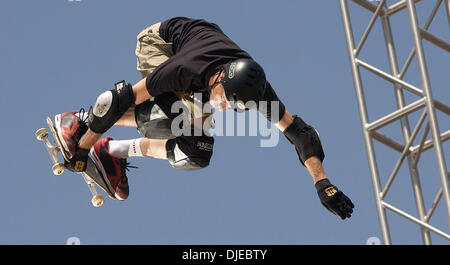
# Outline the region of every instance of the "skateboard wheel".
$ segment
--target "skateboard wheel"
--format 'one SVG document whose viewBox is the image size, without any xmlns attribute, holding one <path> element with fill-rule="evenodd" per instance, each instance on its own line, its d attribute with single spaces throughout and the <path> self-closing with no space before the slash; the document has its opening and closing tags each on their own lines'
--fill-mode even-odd
<svg viewBox="0 0 450 265">
<path fill-rule="evenodd" d="M 52 170 L 55 175 L 60 175 L 65 171 L 65 167 L 62 163 L 58 163 L 53 165 Z"/>
<path fill-rule="evenodd" d="M 104 197 L 100 194 L 98 194 L 94 196 L 91 201 L 94 207 L 98 207 L 102 206 L 104 202 Z"/>
<path fill-rule="evenodd" d="M 35 134 L 37 139 L 41 141 L 46 137 L 48 136 L 48 132 L 46 128 L 41 128 L 39 129 L 35 132 Z"/>
</svg>

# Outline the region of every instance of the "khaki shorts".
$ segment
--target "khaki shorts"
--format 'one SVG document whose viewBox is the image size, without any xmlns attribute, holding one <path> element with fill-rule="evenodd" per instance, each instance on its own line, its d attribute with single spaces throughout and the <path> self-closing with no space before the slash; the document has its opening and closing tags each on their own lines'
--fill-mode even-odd
<svg viewBox="0 0 450 265">
<path fill-rule="evenodd" d="M 140 32 L 137 37 L 137 44 L 135 53 L 137 57 L 137 70 L 141 73 L 143 78 L 152 73 L 155 69 L 158 66 L 174 55 L 172 48 L 172 43 L 168 43 L 164 41 L 159 34 L 159 30 L 161 22 L 154 24 Z M 193 96 L 184 92 L 174 92 L 178 97 L 188 108 L 192 124 L 195 119 L 201 118 L 203 121 L 213 114 L 210 113 L 203 113 L 203 106 L 198 104 L 194 104 Z M 211 126 L 213 126 L 213 120 L 211 117 Z M 210 110 L 212 108 L 206 108 Z"/>
<path fill-rule="evenodd" d="M 156 67 L 163 63 L 173 55 L 172 48 L 172 43 L 167 43 L 161 38 L 159 34 L 159 30 L 161 23 L 161 21 L 145 29 L 138 34 L 137 38 L 137 42 L 136 49 L 135 53 L 137 57 L 137 69 L 142 75 L 144 77 L 152 73 Z"/>
</svg>

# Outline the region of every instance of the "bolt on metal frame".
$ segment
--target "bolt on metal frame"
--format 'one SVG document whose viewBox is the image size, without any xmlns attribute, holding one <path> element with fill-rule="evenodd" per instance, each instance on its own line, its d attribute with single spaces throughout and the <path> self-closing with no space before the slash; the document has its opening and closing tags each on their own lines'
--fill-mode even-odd
<svg viewBox="0 0 450 265">
<path fill-rule="evenodd" d="M 450 130 L 441 133 L 436 115 L 436 109 L 449 116 L 450 108 L 446 103 L 433 98 L 422 41 L 425 40 L 450 53 L 450 44 L 427 31 L 441 5 L 445 9 L 450 28 L 450 0 L 437 0 L 432 11 L 423 28 L 419 27 L 416 11 L 416 3 L 421 0 L 401 0 L 390 6 L 387 6 L 386 0 L 371 1 L 363 0 L 351 0 L 356 4 L 368 10 L 372 13 L 371 19 L 359 42 L 356 46 L 349 14 L 348 0 L 340 0 L 340 5 L 354 83 L 366 149 L 375 197 L 377 211 L 382 233 L 384 244 L 392 244 L 386 212 L 387 209 L 419 225 L 422 238 L 424 244 L 431 244 L 430 231 L 450 241 L 450 234 L 428 224 L 439 202 L 443 200 L 446 207 L 446 213 L 450 225 L 450 202 L 449 179 L 450 175 L 445 160 L 442 143 L 450 139 Z M 369 121 L 360 69 L 361 67 L 393 84 L 398 109 L 374 121 Z M 417 210 L 417 217 L 397 208 L 384 200 L 405 158 L 408 163 L 408 167 L 412 183 L 415 202 Z M 418 164 L 421 154 L 428 149 L 434 149 L 440 179 L 441 187 L 428 211 L 424 204 L 423 195 L 418 172 Z M 358 58 L 361 51 L 377 19 L 381 20 L 388 56 L 391 73 L 387 73 Z M 399 68 L 390 22 L 390 16 L 404 9 L 407 9 L 414 45 L 403 67 Z M 381 143 L 400 153 L 400 157 L 395 166 L 384 187 L 381 184 L 373 140 Z M 395 121 L 400 121 L 403 136 L 405 145 L 384 135 L 377 130 Z M 417 61 L 422 88 L 417 87 L 403 80 L 406 73 L 414 57 L 417 57 Z M 422 114 L 411 133 L 408 115 L 422 109 Z M 405 106 L 404 90 L 411 92 L 421 98 Z M 419 144 L 412 145 L 424 123 L 426 126 Z M 432 138 L 427 140 L 428 135 L 431 131 Z M 427 117 L 429 122 L 424 122 Z"/>
</svg>

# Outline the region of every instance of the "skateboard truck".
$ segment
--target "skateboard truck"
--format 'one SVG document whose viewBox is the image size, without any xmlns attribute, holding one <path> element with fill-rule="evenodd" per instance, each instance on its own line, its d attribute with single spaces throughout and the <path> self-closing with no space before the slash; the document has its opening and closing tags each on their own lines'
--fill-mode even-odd
<svg viewBox="0 0 450 265">
<path fill-rule="evenodd" d="M 61 164 L 58 160 L 57 154 L 60 153 L 64 156 L 64 152 L 61 148 L 61 146 L 54 136 L 55 140 L 55 144 L 52 144 L 49 139 L 49 131 L 45 128 L 39 128 L 35 133 L 36 137 L 39 141 L 43 141 L 53 163 L 52 170 L 55 175 L 60 175 L 64 172 L 66 168 L 62 162 Z M 84 180 L 88 186 L 91 193 L 93 197 L 92 197 L 91 201 L 94 207 L 99 207 L 103 205 L 104 201 L 104 197 L 100 194 L 98 194 L 95 187 L 95 183 L 91 177 L 85 172 L 80 172 Z M 47 123 L 49 123 L 49 126 L 53 126 L 51 120 L 47 117 Z M 93 162 L 89 159 L 88 164 Z M 53 130 L 51 134 L 54 134 Z"/>
</svg>

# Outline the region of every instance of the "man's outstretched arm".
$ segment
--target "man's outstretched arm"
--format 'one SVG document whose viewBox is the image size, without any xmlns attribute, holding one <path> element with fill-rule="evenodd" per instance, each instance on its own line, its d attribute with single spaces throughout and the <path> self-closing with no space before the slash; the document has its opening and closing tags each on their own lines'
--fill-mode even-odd
<svg viewBox="0 0 450 265">
<path fill-rule="evenodd" d="M 323 206 L 331 212 L 339 216 L 343 219 L 350 218 L 353 211 L 354 206 L 350 199 L 341 191 L 337 189 L 337 187 L 331 184 L 326 175 L 322 163 L 324 157 L 322 148 L 318 134 L 315 129 L 305 123 L 298 117 L 293 116 L 286 110 L 279 122 L 275 124 L 285 135 L 295 147 L 301 162 L 308 170 L 313 179 L 320 200 Z"/>
<path fill-rule="evenodd" d="M 321 162 L 319 158 L 315 156 L 313 156 L 309 158 L 303 163 L 308 170 L 313 179 L 314 183 L 314 184 L 323 179 L 327 178 Z M 280 131 L 285 132 L 288 127 L 293 123 L 294 119 L 294 118 L 286 109 L 285 112 L 282 118 L 279 122 L 275 124 L 279 129 Z"/>
</svg>

